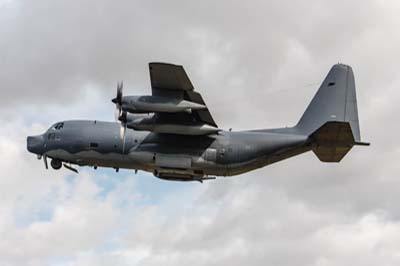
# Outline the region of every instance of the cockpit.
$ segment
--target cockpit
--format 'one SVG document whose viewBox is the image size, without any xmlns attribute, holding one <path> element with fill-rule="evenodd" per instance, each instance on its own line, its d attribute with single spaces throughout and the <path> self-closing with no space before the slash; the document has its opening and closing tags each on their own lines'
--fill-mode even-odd
<svg viewBox="0 0 400 266">
<path fill-rule="evenodd" d="M 64 126 L 64 122 L 60 122 L 58 123 L 57 123 L 51 127 L 51 130 L 61 130 Z"/>
<path fill-rule="evenodd" d="M 64 122 L 59 122 L 55 124 L 48 130 L 47 139 L 50 141 L 55 141 L 53 140 L 59 141 L 61 139 L 59 134 L 57 133 L 59 132 L 63 129 L 64 125 Z"/>
</svg>

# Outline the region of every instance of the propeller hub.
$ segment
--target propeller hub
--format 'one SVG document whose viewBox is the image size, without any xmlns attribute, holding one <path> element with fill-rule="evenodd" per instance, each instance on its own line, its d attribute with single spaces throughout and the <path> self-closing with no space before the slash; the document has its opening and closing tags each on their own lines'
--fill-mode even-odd
<svg viewBox="0 0 400 266">
<path fill-rule="evenodd" d="M 127 122 L 127 112 L 125 111 L 123 111 L 119 117 L 118 119 L 122 124 L 126 124 Z"/>
</svg>

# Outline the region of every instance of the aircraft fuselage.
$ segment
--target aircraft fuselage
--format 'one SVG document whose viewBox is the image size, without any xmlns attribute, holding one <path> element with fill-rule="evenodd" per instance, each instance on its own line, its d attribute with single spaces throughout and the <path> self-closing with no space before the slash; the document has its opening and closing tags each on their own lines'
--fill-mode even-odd
<svg viewBox="0 0 400 266">
<path fill-rule="evenodd" d="M 309 150 L 306 145 L 308 137 L 303 135 L 277 132 L 259 131 L 246 131 L 238 132 L 222 131 L 212 135 L 196 136 L 161 134 L 145 131 L 128 130 L 124 142 L 119 136 L 120 125 L 118 123 L 95 121 L 64 121 L 56 124 L 45 133 L 41 135 L 28 138 L 28 150 L 39 155 L 44 155 L 55 160 L 85 166 L 123 168 L 148 171 L 161 178 L 177 180 L 200 180 L 204 177 L 211 176 L 230 176 L 246 172 Z M 57 162 L 53 163 L 57 167 Z"/>
</svg>

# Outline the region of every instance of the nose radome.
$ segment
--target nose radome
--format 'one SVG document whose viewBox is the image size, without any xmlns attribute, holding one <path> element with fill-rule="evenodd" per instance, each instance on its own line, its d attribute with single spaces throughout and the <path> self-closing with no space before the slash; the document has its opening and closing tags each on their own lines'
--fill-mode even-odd
<svg viewBox="0 0 400 266">
<path fill-rule="evenodd" d="M 27 139 L 27 147 L 28 151 L 34 153 L 38 154 L 42 143 L 42 136 L 28 136 Z"/>
<path fill-rule="evenodd" d="M 29 152 L 33 152 L 32 147 L 33 149 L 34 137 L 30 136 L 29 136 L 27 138 L 27 148 Z"/>
</svg>

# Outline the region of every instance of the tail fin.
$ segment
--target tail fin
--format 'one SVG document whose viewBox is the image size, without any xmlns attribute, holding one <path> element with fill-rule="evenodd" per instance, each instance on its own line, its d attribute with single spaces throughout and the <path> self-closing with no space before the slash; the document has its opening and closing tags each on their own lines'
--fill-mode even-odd
<svg viewBox="0 0 400 266">
<path fill-rule="evenodd" d="M 296 126 L 299 131 L 311 136 L 314 140 L 314 144 L 313 151 L 321 161 L 330 162 L 339 162 L 353 146 L 359 144 L 366 144 L 361 142 L 358 115 L 354 76 L 351 67 L 343 64 L 335 64 L 332 68 Z"/>
</svg>

